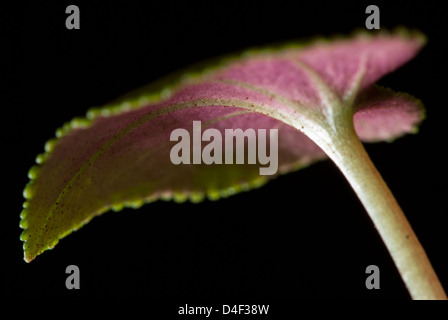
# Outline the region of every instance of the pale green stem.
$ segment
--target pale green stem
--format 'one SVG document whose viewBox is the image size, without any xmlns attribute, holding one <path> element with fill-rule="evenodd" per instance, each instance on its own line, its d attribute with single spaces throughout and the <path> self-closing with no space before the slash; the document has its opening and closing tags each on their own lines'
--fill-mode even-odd
<svg viewBox="0 0 448 320">
<path fill-rule="evenodd" d="M 413 299 L 448 299 L 437 277 L 425 252 L 400 207 L 386 184 L 370 159 L 355 131 L 353 124 L 354 102 L 361 87 L 362 80 L 365 74 L 366 58 L 361 59 L 360 66 L 342 100 L 317 72 L 301 61 L 296 61 L 299 68 L 307 73 L 319 93 L 321 105 L 310 108 L 295 104 L 295 108 L 302 116 L 289 124 L 300 130 L 313 140 L 337 165 L 349 182 L 368 213 L 391 255 L 398 270 L 410 294 Z"/>
<path fill-rule="evenodd" d="M 347 179 L 367 211 L 391 255 L 400 274 L 412 298 L 417 299 L 446 300 L 447 297 L 434 270 L 424 250 L 401 209 L 393 195 L 369 157 L 352 126 L 347 126 L 331 137 L 331 143 L 321 141 L 320 146 L 336 164 Z"/>
</svg>

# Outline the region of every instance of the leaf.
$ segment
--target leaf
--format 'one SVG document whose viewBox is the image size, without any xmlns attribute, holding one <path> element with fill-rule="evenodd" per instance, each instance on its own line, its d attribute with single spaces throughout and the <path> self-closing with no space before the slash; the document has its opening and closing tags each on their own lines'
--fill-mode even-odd
<svg viewBox="0 0 448 320">
<path fill-rule="evenodd" d="M 85 119 L 76 119 L 57 130 L 56 137 L 45 144 L 45 153 L 36 157 L 37 164 L 29 172 L 30 181 L 24 191 L 25 202 L 20 225 L 24 230 L 20 238 L 24 243 L 24 258 L 28 262 L 47 249 L 55 246 L 59 240 L 106 211 L 138 206 L 159 199 L 196 202 L 208 198 L 213 200 L 260 186 L 275 176 L 260 176 L 259 171 L 260 164 L 215 164 L 173 165 L 170 160 L 170 150 L 177 143 L 169 140 L 171 132 L 179 127 L 192 131 L 192 121 L 201 121 L 203 128 L 216 128 L 224 135 L 225 129 L 278 129 L 278 173 L 282 174 L 304 167 L 326 156 L 319 146 L 333 143 L 333 137 L 345 127 L 338 125 L 339 118 L 354 118 L 354 126 L 359 136 L 366 141 L 390 140 L 406 133 L 413 133 L 423 117 L 423 109 L 420 102 L 407 95 L 372 86 L 380 77 L 392 71 L 415 56 L 425 42 L 424 36 L 415 32 L 401 31 L 389 34 L 385 33 L 373 35 L 361 34 L 329 41 L 319 40 L 304 46 L 291 46 L 273 50 L 262 50 L 231 59 L 202 73 L 184 76 L 185 80 L 176 86 L 153 93 L 144 93 L 115 105 L 89 111 Z"/>
</svg>

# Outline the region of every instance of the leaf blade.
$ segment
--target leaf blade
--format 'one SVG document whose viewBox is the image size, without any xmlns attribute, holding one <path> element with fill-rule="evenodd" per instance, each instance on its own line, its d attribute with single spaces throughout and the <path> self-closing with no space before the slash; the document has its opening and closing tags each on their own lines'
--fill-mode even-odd
<svg viewBox="0 0 448 320">
<path fill-rule="evenodd" d="M 34 167 L 30 172 L 31 181 L 24 193 L 27 203 L 22 215 L 21 225 L 25 230 L 21 237 L 24 242 L 25 260 L 29 262 L 46 249 L 54 247 L 60 239 L 83 225 L 96 216 L 110 209 L 118 210 L 124 206 L 138 207 L 146 202 L 169 197 L 182 201 L 189 197 L 193 202 L 208 196 L 213 199 L 261 185 L 269 179 L 257 174 L 258 167 L 246 165 L 184 167 L 171 164 L 168 157 L 171 146 L 169 134 L 172 130 L 183 127 L 193 119 L 212 124 L 223 133 L 226 128 L 251 128 L 262 129 L 279 128 L 279 162 L 280 173 L 285 173 L 310 164 L 325 157 L 325 153 L 300 131 L 310 118 L 319 116 L 321 101 L 315 82 L 299 67 L 290 68 L 292 50 L 273 54 L 250 57 L 246 60 L 236 62 L 177 88 L 170 97 L 159 102 L 153 102 L 145 96 L 131 103 L 126 103 L 112 110 L 107 108 L 87 116 L 91 120 L 77 119 L 57 133 L 60 138 L 47 144 L 47 151 L 39 168 Z M 356 123 L 363 119 L 362 112 L 366 110 L 372 113 L 395 96 L 389 92 L 382 92 L 382 97 L 376 105 L 367 103 L 373 98 L 366 94 L 358 101 L 357 110 L 362 116 L 354 119 Z M 345 78 L 344 85 L 334 81 L 325 69 L 314 68 L 341 97 L 351 84 L 352 75 Z M 413 100 L 402 97 L 400 104 L 409 105 L 410 110 L 417 108 Z M 358 132 L 368 132 L 366 124 L 357 126 Z M 413 39 L 409 57 L 417 52 L 414 47 L 416 39 Z M 363 79 L 365 86 L 372 80 L 371 76 Z M 298 55 L 309 52 L 304 49 L 298 49 Z M 290 83 L 297 85 L 301 90 L 295 90 Z M 413 127 L 419 121 L 412 118 Z M 373 131 L 365 136 L 370 139 Z M 320 59 L 329 59 L 321 54 Z M 399 130 L 396 135 L 403 133 Z"/>
</svg>

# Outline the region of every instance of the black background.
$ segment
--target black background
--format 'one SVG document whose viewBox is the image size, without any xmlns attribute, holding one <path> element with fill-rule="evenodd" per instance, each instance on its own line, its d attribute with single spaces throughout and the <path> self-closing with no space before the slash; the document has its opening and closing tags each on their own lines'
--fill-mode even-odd
<svg viewBox="0 0 448 320">
<path fill-rule="evenodd" d="M 42 152 L 45 141 L 54 136 L 54 130 L 75 116 L 83 116 L 88 108 L 102 105 L 131 90 L 193 63 L 248 47 L 321 35 L 345 34 L 364 26 L 368 2 L 345 3 L 254 1 L 241 3 L 211 2 L 204 4 L 161 2 L 127 2 L 109 1 L 101 3 L 56 1 L 1 5 L 1 51 L 7 55 L 0 61 L 1 75 L 7 84 L 1 87 L 3 177 L 1 221 L 1 290 L 4 296 L 41 299 L 100 297 L 116 299 L 131 298 L 157 299 L 183 302 L 206 299 L 242 303 L 255 300 L 267 302 L 286 299 L 410 299 L 386 249 L 358 199 L 336 167 L 329 161 L 320 162 L 306 169 L 280 177 L 260 189 L 214 202 L 206 201 L 200 204 L 157 202 L 136 210 L 128 209 L 103 215 L 61 241 L 53 250 L 47 251 L 30 264 L 24 263 L 19 224 L 23 189 L 28 180 L 27 173 L 37 154 Z M 446 15 L 435 3 L 398 1 L 393 4 L 376 2 L 381 11 L 381 28 L 391 28 L 400 25 L 418 29 L 427 34 L 429 42 L 419 56 L 396 72 L 381 79 L 379 83 L 422 99 L 427 109 L 427 116 L 418 135 L 407 136 L 392 143 L 367 144 L 366 149 L 401 205 L 434 266 L 444 287 L 448 289 L 447 218 L 446 120 L 448 115 L 446 101 Z M 69 291 L 65 287 L 65 268 L 72 263 L 80 267 L 82 289 Z M 365 268 L 371 264 L 379 265 L 381 272 L 381 289 L 370 291 L 365 288 Z M 79 5 L 81 13 L 81 30 L 65 29 L 65 7 L 71 4 Z"/>
</svg>

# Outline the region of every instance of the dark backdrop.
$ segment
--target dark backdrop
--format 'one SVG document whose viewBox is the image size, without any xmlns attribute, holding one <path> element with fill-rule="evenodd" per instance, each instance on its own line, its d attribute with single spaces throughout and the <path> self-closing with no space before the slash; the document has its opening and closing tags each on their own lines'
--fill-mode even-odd
<svg viewBox="0 0 448 320">
<path fill-rule="evenodd" d="M 260 189 L 215 202 L 206 201 L 200 204 L 157 202 L 137 210 L 127 209 L 117 213 L 107 213 L 61 241 L 53 251 L 47 251 L 30 264 L 24 263 L 19 224 L 23 188 L 28 181 L 27 171 L 56 129 L 75 116 L 83 116 L 88 108 L 105 104 L 118 96 L 178 69 L 208 58 L 253 46 L 318 35 L 345 34 L 364 26 L 366 2 L 328 4 L 317 1 L 254 1 L 242 3 L 211 2 L 204 4 L 161 2 L 127 2 L 109 1 L 101 3 L 56 1 L 52 3 L 24 3 L 20 5 L 1 4 L 1 51 L 7 55 L 0 61 L 1 75 L 7 83 L 1 87 L 3 177 L 1 227 L 1 290 L 5 296 L 49 299 L 94 297 L 159 299 L 183 302 L 208 299 L 241 303 L 253 300 L 268 302 L 281 299 L 406 299 L 410 298 L 382 242 L 362 206 L 337 168 L 329 161 L 320 162 L 304 170 L 280 177 Z M 446 118 L 446 14 L 431 2 L 398 1 L 393 4 L 376 2 L 381 11 L 381 28 L 390 28 L 400 25 L 419 29 L 428 35 L 429 43 L 417 58 L 378 82 L 395 90 L 408 92 L 423 100 L 427 109 L 427 116 L 418 135 L 407 136 L 392 143 L 367 144 L 367 150 L 398 200 L 427 252 L 444 286 L 448 289 L 447 220 Z M 381 290 L 371 291 L 365 289 L 365 268 L 371 264 L 379 265 L 381 272 Z M 65 287 L 65 267 L 71 264 L 79 266 L 81 273 L 81 289 L 69 291 Z M 70 4 L 78 5 L 81 12 L 81 30 L 65 29 L 65 7 Z"/>
</svg>

